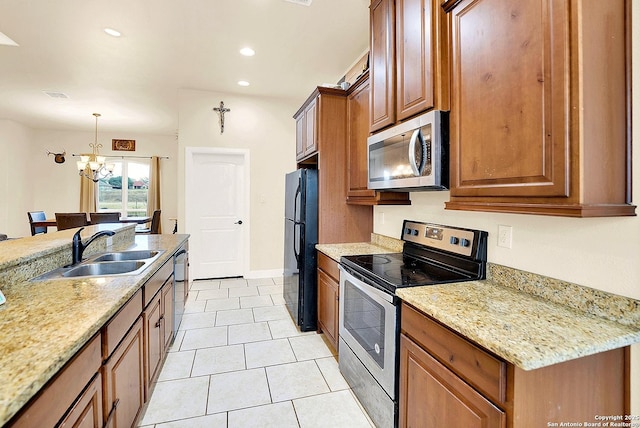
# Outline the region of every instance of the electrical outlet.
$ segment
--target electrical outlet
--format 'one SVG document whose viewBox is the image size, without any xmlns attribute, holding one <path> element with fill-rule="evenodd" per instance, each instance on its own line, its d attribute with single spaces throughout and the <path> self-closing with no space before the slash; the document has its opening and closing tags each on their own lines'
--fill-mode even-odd
<svg viewBox="0 0 640 428">
<path fill-rule="evenodd" d="M 497 245 L 501 247 L 508 248 L 512 248 L 512 226 L 500 225 L 498 227 L 498 240 Z"/>
</svg>

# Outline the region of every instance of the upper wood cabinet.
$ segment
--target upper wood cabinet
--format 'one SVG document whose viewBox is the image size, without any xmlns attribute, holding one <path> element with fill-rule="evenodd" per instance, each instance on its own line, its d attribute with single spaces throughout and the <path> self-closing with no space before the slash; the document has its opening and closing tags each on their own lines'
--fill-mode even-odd
<svg viewBox="0 0 640 428">
<path fill-rule="evenodd" d="M 294 116 L 296 123 L 296 159 L 300 161 L 313 155 L 317 152 L 317 129 L 316 125 L 317 105 L 319 97 L 319 93 L 314 93 Z"/>
<path fill-rule="evenodd" d="M 318 169 L 318 243 L 336 243 L 369 241 L 373 226 L 373 209 L 369 206 L 347 205 L 348 176 L 347 123 L 347 92 L 341 89 L 317 87 L 294 115 L 297 129 L 300 116 L 306 116 L 305 124 L 313 123 L 315 131 L 315 149 L 298 158 L 298 166 Z"/>
<path fill-rule="evenodd" d="M 630 204 L 630 141 L 629 90 L 630 39 L 628 32 L 630 14 L 628 2 L 624 0 L 592 1 L 569 0 L 448 0 L 442 7 L 451 14 L 452 95 L 451 108 L 451 199 L 446 205 L 446 209 L 456 209 L 584 217 L 599 216 L 635 215 L 635 207 Z"/>
<path fill-rule="evenodd" d="M 449 110 L 448 20 L 438 0 L 394 0 L 380 0 L 373 0 L 370 9 L 370 40 L 371 106 L 370 131 L 373 132 L 433 108 Z"/>
<path fill-rule="evenodd" d="M 393 204 L 410 204 L 409 192 L 378 192 L 374 190 L 368 189 L 368 158 L 367 153 L 368 149 L 367 140 L 369 133 L 369 101 L 370 89 L 369 76 L 366 72 L 349 90 L 347 98 L 347 103 L 348 177 L 347 203 L 352 204 L 370 205 Z"/>
</svg>

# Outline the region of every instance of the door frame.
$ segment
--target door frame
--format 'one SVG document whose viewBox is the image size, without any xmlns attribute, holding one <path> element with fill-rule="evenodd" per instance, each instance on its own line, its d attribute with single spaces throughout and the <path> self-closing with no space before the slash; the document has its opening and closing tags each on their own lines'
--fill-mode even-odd
<svg viewBox="0 0 640 428">
<path fill-rule="evenodd" d="M 191 208 L 193 204 L 201 195 L 201 190 L 197 189 L 197 186 L 190 186 L 193 180 L 192 173 L 194 165 L 194 156 L 202 154 L 214 155 L 223 158 L 226 156 L 242 156 L 244 164 L 244 209 L 242 215 L 243 225 L 242 276 L 246 277 L 249 272 L 250 260 L 250 227 L 251 223 L 250 218 L 250 150 L 246 149 L 220 148 L 206 147 L 185 147 L 185 180 L 184 184 L 185 204 L 185 227 L 186 233 L 190 233 L 195 222 L 193 218 L 194 212 Z"/>
</svg>

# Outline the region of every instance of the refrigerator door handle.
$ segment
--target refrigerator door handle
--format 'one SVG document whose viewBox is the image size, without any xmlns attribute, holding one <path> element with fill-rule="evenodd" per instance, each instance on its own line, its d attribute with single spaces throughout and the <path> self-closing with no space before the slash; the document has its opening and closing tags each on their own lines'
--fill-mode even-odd
<svg viewBox="0 0 640 428">
<path fill-rule="evenodd" d="M 302 179 L 299 177 L 298 184 L 294 197 L 294 214 L 293 218 L 294 228 L 294 253 L 297 264 L 298 271 L 300 268 L 300 247 L 299 249 L 300 241 L 300 230 L 301 224 L 298 218 L 298 196 L 301 195 L 301 183 Z M 296 231 L 299 233 L 296 236 Z"/>
<path fill-rule="evenodd" d="M 297 264 L 297 270 L 299 271 L 301 266 L 300 265 L 300 255 L 301 247 L 300 249 L 301 239 L 301 230 L 303 226 L 303 224 L 299 222 L 294 222 L 294 254 Z"/>
</svg>

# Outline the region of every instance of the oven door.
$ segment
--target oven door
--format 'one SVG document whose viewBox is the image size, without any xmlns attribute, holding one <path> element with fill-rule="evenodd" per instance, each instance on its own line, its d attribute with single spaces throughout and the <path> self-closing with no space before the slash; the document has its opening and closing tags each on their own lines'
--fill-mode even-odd
<svg viewBox="0 0 640 428">
<path fill-rule="evenodd" d="M 362 363 L 374 377 L 391 398 L 395 400 L 396 338 L 397 307 L 393 303 L 393 295 L 367 284 L 350 273 L 340 266 L 339 332 L 340 336 Z"/>
</svg>

